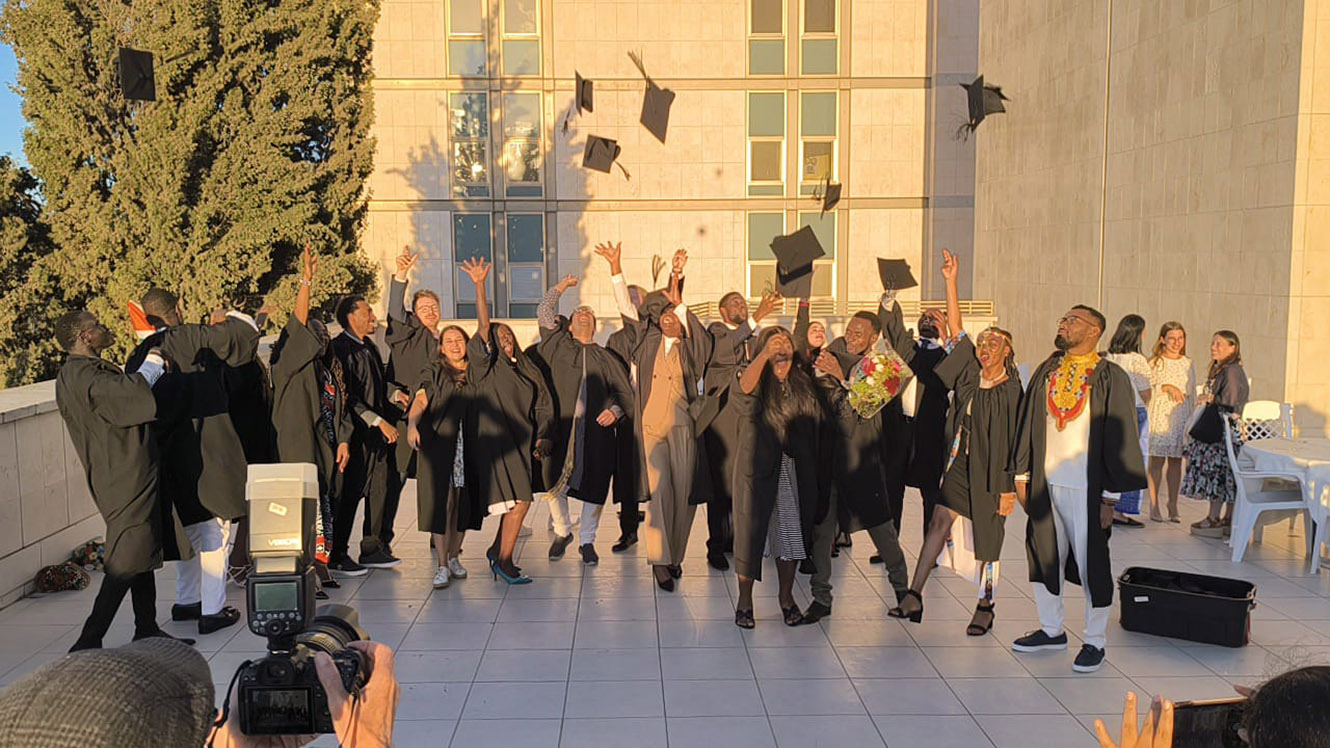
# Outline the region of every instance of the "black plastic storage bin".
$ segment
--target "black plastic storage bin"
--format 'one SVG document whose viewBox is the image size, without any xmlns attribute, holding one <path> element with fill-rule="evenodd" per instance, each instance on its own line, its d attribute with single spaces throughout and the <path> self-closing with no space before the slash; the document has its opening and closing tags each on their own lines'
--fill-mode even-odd
<svg viewBox="0 0 1330 748">
<path fill-rule="evenodd" d="M 1251 609 L 1255 606 L 1255 585 L 1250 582 L 1184 572 L 1137 567 L 1130 567 L 1119 578 L 1121 625 L 1126 630 L 1231 647 L 1245 646 L 1249 641 Z"/>
</svg>

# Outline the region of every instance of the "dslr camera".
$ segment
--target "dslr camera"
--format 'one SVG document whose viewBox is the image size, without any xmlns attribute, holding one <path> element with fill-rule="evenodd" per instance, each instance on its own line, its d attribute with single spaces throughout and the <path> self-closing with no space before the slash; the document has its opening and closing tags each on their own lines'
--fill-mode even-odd
<svg viewBox="0 0 1330 748">
<path fill-rule="evenodd" d="M 315 607 L 315 515 L 319 490 L 316 466 L 306 463 L 249 465 L 247 488 L 251 571 L 246 586 L 249 631 L 267 638 L 267 656 L 244 663 L 236 673 L 240 729 L 246 735 L 303 735 L 335 732 L 327 696 L 319 680 L 314 661 L 316 651 L 331 655 L 347 691 L 354 693 L 368 681 L 368 664 L 363 653 L 348 646 L 351 642 L 370 639 L 359 625 L 357 612 L 349 606 L 332 604 Z"/>
</svg>

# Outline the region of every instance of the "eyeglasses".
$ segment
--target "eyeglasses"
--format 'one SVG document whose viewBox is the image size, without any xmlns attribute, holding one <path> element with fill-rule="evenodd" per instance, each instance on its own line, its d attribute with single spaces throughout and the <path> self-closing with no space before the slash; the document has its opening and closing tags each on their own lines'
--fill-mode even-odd
<svg viewBox="0 0 1330 748">
<path fill-rule="evenodd" d="M 1059 325 L 1067 325 L 1069 326 L 1074 323 L 1086 324 L 1093 326 L 1097 326 L 1096 324 L 1087 318 L 1072 314 L 1068 314 L 1059 320 Z"/>
</svg>

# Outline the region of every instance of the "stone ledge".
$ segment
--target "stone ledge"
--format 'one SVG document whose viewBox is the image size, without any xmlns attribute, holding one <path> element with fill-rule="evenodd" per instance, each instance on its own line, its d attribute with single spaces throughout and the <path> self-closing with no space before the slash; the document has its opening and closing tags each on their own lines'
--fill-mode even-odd
<svg viewBox="0 0 1330 748">
<path fill-rule="evenodd" d="M 55 380 L 48 380 L 16 388 L 0 389 L 0 423 L 8 423 L 56 410 L 55 391 Z"/>
</svg>

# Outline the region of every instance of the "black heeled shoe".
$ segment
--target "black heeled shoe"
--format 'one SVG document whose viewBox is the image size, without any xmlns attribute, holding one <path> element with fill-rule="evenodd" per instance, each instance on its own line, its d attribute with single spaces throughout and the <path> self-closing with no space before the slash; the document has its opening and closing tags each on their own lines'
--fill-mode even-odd
<svg viewBox="0 0 1330 748">
<path fill-rule="evenodd" d="M 735 609 L 735 625 L 744 629 L 751 629 L 755 628 L 755 624 L 754 613 L 752 609 L 744 610 Z"/>
<path fill-rule="evenodd" d="M 972 620 L 966 629 L 967 636 L 982 636 L 992 629 L 995 619 L 994 604 L 991 602 L 980 601 L 977 606 Z"/>
<path fill-rule="evenodd" d="M 888 611 L 888 616 L 893 618 L 906 619 L 913 623 L 921 623 L 923 615 L 923 602 L 921 594 L 913 590 L 905 590 L 905 598 L 913 597 L 918 603 L 920 607 L 916 610 L 907 612 L 899 605 L 893 608 Z"/>
<path fill-rule="evenodd" d="M 664 566 L 653 567 L 653 576 L 659 588 L 667 592 L 673 592 L 675 589 L 675 582 L 674 578 L 669 572 L 669 568 Z M 655 571 L 662 568 L 666 573 L 664 579 Z"/>
<path fill-rule="evenodd" d="M 680 579 L 682 575 L 681 565 L 669 565 L 666 568 L 670 576 L 674 579 Z"/>
</svg>

